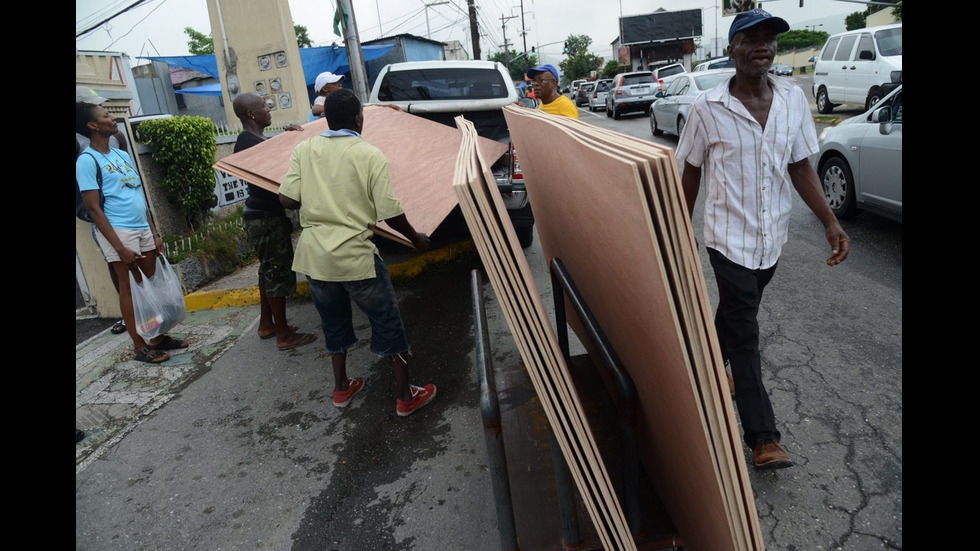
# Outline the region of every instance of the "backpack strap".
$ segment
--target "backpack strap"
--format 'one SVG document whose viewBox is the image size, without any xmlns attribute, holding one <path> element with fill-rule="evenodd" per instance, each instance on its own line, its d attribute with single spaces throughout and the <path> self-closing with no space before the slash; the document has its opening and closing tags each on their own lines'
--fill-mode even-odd
<svg viewBox="0 0 980 551">
<path fill-rule="evenodd" d="M 90 156 L 93 160 L 95 164 L 96 168 L 96 175 L 100 199 L 100 207 L 104 207 L 105 198 L 102 190 L 103 182 L 102 176 L 101 167 L 98 160 L 89 152 L 86 151 L 82 153 Z"/>
<path fill-rule="evenodd" d="M 95 163 L 97 171 L 96 173 L 98 188 L 99 186 L 100 196 L 102 195 L 102 185 L 103 185 L 101 168 L 97 159 L 91 153 L 87 152 L 82 153 L 91 157 Z"/>
</svg>

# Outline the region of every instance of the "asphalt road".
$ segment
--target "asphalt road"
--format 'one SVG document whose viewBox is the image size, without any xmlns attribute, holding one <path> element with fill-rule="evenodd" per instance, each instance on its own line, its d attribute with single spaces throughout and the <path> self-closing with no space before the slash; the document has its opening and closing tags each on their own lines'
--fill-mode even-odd
<svg viewBox="0 0 980 551">
<path fill-rule="evenodd" d="M 178 384 L 90 458 L 76 466 L 76 550 L 184 549 L 405 550 L 451 549 L 500 550 L 474 364 L 470 275 L 481 263 L 470 254 L 396 287 L 413 352 L 410 362 L 414 382 L 434 382 L 440 388 L 435 402 L 410 418 L 396 417 L 390 367 L 369 353 L 367 321 L 354 314 L 360 342 L 350 354 L 351 375 L 368 377 L 366 389 L 343 411 L 329 405 L 332 376 L 321 342 L 283 353 L 255 336 L 258 306 L 190 313 L 192 351 L 161 366 L 124 366 L 125 375 L 104 389 L 107 396 L 132 396 L 130 403 L 120 399 L 111 408 L 139 408 L 138 397 L 180 372 Z M 901 549 L 903 545 L 902 479 L 902 226 L 866 213 L 843 224 L 853 243 L 847 262 L 831 269 L 823 262 L 829 254 L 819 223 L 801 203 L 795 205 L 789 240 L 760 312 L 764 370 L 785 445 L 797 466 L 782 471 L 749 472 L 766 548 L 777 550 L 846 550 Z M 520 356 L 490 285 L 483 285 L 494 362 L 503 369 L 519 367 Z M 525 251 L 546 306 L 552 299 L 538 239 Z M 318 319 L 308 298 L 290 302 L 290 321 L 318 333 Z M 599 112 L 598 123 L 647 137 L 650 129 L 641 116 L 612 121 Z M 715 300 L 711 269 L 704 274 L 711 301 Z M 554 510 L 541 510 L 541 519 L 554 521 Z M 693 221 L 696 237 L 702 221 L 697 213 Z M 710 266 L 702 249 L 702 266 Z"/>
</svg>

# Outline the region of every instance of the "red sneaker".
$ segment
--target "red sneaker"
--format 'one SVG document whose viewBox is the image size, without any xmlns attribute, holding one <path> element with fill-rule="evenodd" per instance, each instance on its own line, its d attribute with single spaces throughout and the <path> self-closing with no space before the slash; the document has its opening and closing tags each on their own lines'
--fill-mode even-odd
<svg viewBox="0 0 980 551">
<path fill-rule="evenodd" d="M 436 387 L 432 384 L 427 384 L 422 387 L 411 385 L 412 399 L 408 402 L 398 399 L 396 402 L 396 409 L 398 416 L 408 416 L 427 404 L 432 401 L 436 394 Z"/>
<path fill-rule="evenodd" d="M 355 394 L 363 388 L 364 384 L 364 379 L 359 377 L 358 378 L 349 378 L 349 386 L 347 390 L 343 391 L 334 391 L 332 397 L 334 405 L 339 408 L 342 408 L 347 406 Z"/>
</svg>

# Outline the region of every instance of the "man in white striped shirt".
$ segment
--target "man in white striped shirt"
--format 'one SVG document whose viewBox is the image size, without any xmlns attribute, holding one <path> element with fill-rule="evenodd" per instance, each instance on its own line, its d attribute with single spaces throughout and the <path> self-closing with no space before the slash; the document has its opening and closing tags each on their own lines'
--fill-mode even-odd
<svg viewBox="0 0 980 551">
<path fill-rule="evenodd" d="M 718 285 L 719 303 L 714 320 L 724 358 L 731 368 L 744 441 L 753 451 L 754 467 L 761 469 L 792 467 L 792 461 L 781 446 L 773 409 L 762 379 L 757 316 L 764 289 L 773 277 L 782 246 L 787 241 L 793 187 L 822 223 L 832 254 L 826 263 L 833 267 L 848 257 L 848 238 L 827 204 L 818 177 L 807 158 L 819 149 L 811 113 L 804 92 L 788 78 L 770 77 L 768 71 L 776 54 L 776 35 L 790 29 L 786 21 L 758 8 L 737 15 L 730 28 L 728 54 L 735 62 L 735 76 L 701 95 L 690 106 L 689 119 L 675 151 L 676 158 L 683 163 L 682 183 L 689 212 L 693 213 L 703 174 L 706 191 L 704 223 L 704 240 Z"/>
</svg>

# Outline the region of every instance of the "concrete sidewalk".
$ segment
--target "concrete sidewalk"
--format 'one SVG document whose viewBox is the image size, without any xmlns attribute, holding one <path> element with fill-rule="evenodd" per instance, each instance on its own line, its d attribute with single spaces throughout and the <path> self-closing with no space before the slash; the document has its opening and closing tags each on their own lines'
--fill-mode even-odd
<svg viewBox="0 0 980 551">
<path fill-rule="evenodd" d="M 185 296 L 187 317 L 170 333 L 189 342 L 190 348 L 168 352 L 172 358 L 158 365 L 134 361 L 132 343 L 128 334 L 114 335 L 107 328 L 76 345 L 76 428 L 85 431 L 85 438 L 76 445 L 76 473 L 117 443 L 145 418 L 178 394 L 190 383 L 208 371 L 214 362 L 257 324 L 259 313 L 259 292 L 256 284 L 258 264 L 254 263 Z M 422 254 L 391 242 L 378 242 L 379 250 L 394 281 L 412 278 L 431 265 L 447 262 L 475 251 L 467 232 L 451 223 L 432 237 L 432 248 Z M 304 275 L 297 273 L 298 289 L 290 303 L 310 301 L 308 284 Z M 307 331 L 317 334 L 315 323 Z"/>
</svg>

